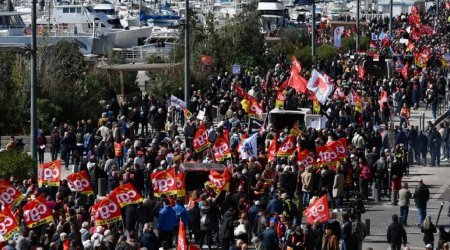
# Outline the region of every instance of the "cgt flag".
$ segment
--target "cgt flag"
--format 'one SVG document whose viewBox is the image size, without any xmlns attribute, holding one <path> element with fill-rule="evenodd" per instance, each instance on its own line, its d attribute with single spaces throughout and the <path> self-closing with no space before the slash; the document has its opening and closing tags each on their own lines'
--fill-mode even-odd
<svg viewBox="0 0 450 250">
<path fill-rule="evenodd" d="M 23 208 L 23 217 L 25 224 L 28 228 L 31 228 L 39 226 L 45 224 L 53 222 L 53 218 L 51 209 L 45 204 L 45 199 L 43 195 L 40 195 L 39 197 L 27 203 Z"/>
<path fill-rule="evenodd" d="M 177 245 L 176 250 L 188 250 L 187 240 L 186 235 L 186 229 L 184 224 L 182 220 L 180 218 L 179 223 L 179 227 L 178 234 Z"/>
<path fill-rule="evenodd" d="M 74 192 L 78 192 L 85 195 L 89 195 L 94 194 L 88 174 L 86 170 L 82 170 L 77 173 L 73 173 L 67 176 L 68 184 L 70 189 Z"/>
<path fill-rule="evenodd" d="M 320 73 L 316 70 L 313 70 L 311 77 L 308 82 L 307 86 L 310 91 L 315 93 L 316 98 L 321 104 L 325 104 L 329 95 L 330 95 L 333 90 L 333 86 L 329 83 L 329 77 Z"/>
<path fill-rule="evenodd" d="M 267 155 L 268 161 L 272 161 L 275 160 L 277 153 L 278 148 L 277 145 L 277 135 L 276 133 L 271 143 L 267 149 L 266 153 Z"/>
<path fill-rule="evenodd" d="M 292 135 L 288 135 L 279 146 L 278 148 L 277 155 L 279 157 L 288 157 L 293 154 L 296 149 L 296 137 Z"/>
<path fill-rule="evenodd" d="M 38 182 L 39 186 L 47 185 L 48 186 L 58 186 L 60 185 L 61 175 L 61 162 L 60 160 L 56 160 L 51 162 L 45 163 L 39 165 L 38 174 Z"/>
<path fill-rule="evenodd" d="M 212 152 L 217 163 L 218 162 L 222 162 L 226 159 L 231 158 L 231 151 L 229 145 L 229 134 L 227 129 L 223 129 L 223 133 L 220 137 L 216 138 L 216 140 L 212 149 Z"/>
<path fill-rule="evenodd" d="M 209 141 L 207 133 L 205 124 L 203 123 L 198 129 L 195 134 L 193 141 L 193 147 L 195 152 L 200 152 L 204 150 L 210 146 L 211 144 Z"/>
<path fill-rule="evenodd" d="M 14 188 L 12 184 L 5 180 L 0 180 L 0 203 L 3 207 L 8 206 L 15 206 L 19 204 L 24 198 L 25 197 L 21 192 Z"/>
<path fill-rule="evenodd" d="M 121 185 L 115 188 L 109 195 L 121 208 L 131 204 L 137 204 L 143 201 L 143 197 L 141 195 L 135 188 L 131 183 L 126 183 L 128 184 Z"/>
<path fill-rule="evenodd" d="M 168 195 L 172 195 L 185 196 L 185 174 L 183 173 L 176 174 L 175 168 L 170 168 L 170 169 L 157 172 L 151 174 L 152 185 L 154 192 L 154 194 L 157 198 L 163 194 Z"/>
<path fill-rule="evenodd" d="M 0 213 L 0 236 L 6 241 L 20 231 L 20 229 L 14 216 L 9 209 L 3 209 Z"/>
<path fill-rule="evenodd" d="M 229 168 L 225 168 L 223 174 L 220 173 L 214 170 L 210 170 L 210 173 L 208 177 L 209 181 L 207 182 L 207 186 L 211 187 L 216 193 L 220 193 L 223 189 L 224 190 L 228 191 L 231 179 L 231 174 Z"/>
<path fill-rule="evenodd" d="M 330 216 L 328 204 L 327 195 L 325 195 L 318 199 L 312 204 L 305 209 L 304 214 L 305 214 L 307 223 L 312 224 L 317 221 L 320 223 L 324 223 L 328 221 L 330 218 Z"/>
<path fill-rule="evenodd" d="M 102 200 L 96 203 L 92 208 L 92 212 L 94 213 L 94 217 L 95 225 L 97 226 L 101 226 L 116 222 L 122 220 L 121 212 L 119 206 L 109 194 L 107 197 L 106 197 Z"/>
</svg>

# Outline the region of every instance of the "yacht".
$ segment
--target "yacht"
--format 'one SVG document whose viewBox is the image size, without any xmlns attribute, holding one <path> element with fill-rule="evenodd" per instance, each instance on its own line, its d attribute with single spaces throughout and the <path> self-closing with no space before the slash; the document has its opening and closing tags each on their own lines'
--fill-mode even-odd
<svg viewBox="0 0 450 250">
<path fill-rule="evenodd" d="M 262 33 L 266 33 L 275 31 L 280 28 L 286 28 L 289 20 L 289 13 L 283 2 L 274 0 L 260 0 L 258 3 L 257 10 L 261 17 L 261 21 L 262 25 L 261 30 Z"/>
<path fill-rule="evenodd" d="M 119 18 L 117 14 L 116 13 L 116 6 L 110 2 L 106 1 L 103 1 L 93 6 L 93 8 L 96 13 L 101 13 L 105 14 L 108 19 L 108 23 L 110 23 L 114 28 L 118 28 L 121 27 Z"/>
</svg>

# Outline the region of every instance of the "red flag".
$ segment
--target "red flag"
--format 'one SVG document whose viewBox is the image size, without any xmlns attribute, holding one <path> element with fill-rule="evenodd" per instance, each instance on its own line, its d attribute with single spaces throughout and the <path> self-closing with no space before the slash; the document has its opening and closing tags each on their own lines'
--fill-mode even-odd
<svg viewBox="0 0 450 250">
<path fill-rule="evenodd" d="M 291 70 L 291 75 L 288 82 L 288 86 L 289 86 L 295 89 L 297 92 L 302 93 L 306 93 L 308 92 L 307 85 L 308 81 L 298 74 L 298 72 L 292 72 Z"/>
<path fill-rule="evenodd" d="M 208 55 L 202 55 L 200 59 L 200 63 L 203 65 L 211 65 L 212 63 L 212 57 Z"/>
<path fill-rule="evenodd" d="M 195 152 L 200 152 L 204 150 L 210 146 L 210 144 L 207 133 L 205 124 L 203 123 L 198 129 L 195 134 L 193 141 L 193 147 Z"/>
<path fill-rule="evenodd" d="M 220 193 L 223 190 L 229 191 L 229 186 L 231 179 L 231 174 L 229 168 L 225 168 L 223 174 L 220 173 L 214 170 L 210 170 L 210 172 L 209 177 L 208 175 L 209 181 L 208 180 L 207 185 L 214 189 L 216 193 Z"/>
<path fill-rule="evenodd" d="M 391 44 L 391 42 L 388 37 L 384 37 L 381 41 L 381 43 L 380 41 L 382 47 L 386 48 L 390 46 Z"/>
<path fill-rule="evenodd" d="M 73 173 L 67 176 L 68 184 L 71 191 L 75 192 L 79 192 L 82 194 L 88 195 L 90 194 L 94 194 L 88 175 L 87 171 L 86 170 L 82 170 L 77 173 Z"/>
<path fill-rule="evenodd" d="M 92 208 L 92 212 L 94 213 L 95 226 L 101 226 L 116 222 L 122 220 L 121 212 L 119 206 L 110 195 L 109 195 L 97 203 L 96 202 Z"/>
<path fill-rule="evenodd" d="M 362 80 L 364 80 L 366 72 L 364 68 L 360 65 L 358 65 L 358 77 Z"/>
<path fill-rule="evenodd" d="M 312 204 L 305 209 L 304 214 L 305 214 L 307 223 L 312 224 L 316 221 L 320 222 L 318 223 L 323 223 L 327 222 L 330 218 L 330 216 L 328 204 L 327 195 L 325 195 L 318 199 Z"/>
<path fill-rule="evenodd" d="M 327 143 L 326 146 L 333 150 L 337 155 L 339 160 L 340 159 L 345 159 L 346 157 L 347 143 L 346 138 L 341 138 L 339 140 Z"/>
<path fill-rule="evenodd" d="M 287 157 L 293 154 L 296 149 L 296 137 L 292 135 L 288 135 L 279 146 L 277 152 L 277 156 L 282 157 Z"/>
<path fill-rule="evenodd" d="M 418 41 L 420 38 L 421 34 L 419 30 L 415 28 L 414 27 L 410 34 L 410 37 L 412 41 Z"/>
<path fill-rule="evenodd" d="M 51 162 L 40 164 L 38 169 L 38 180 L 39 186 L 45 185 L 52 186 L 58 186 L 60 185 L 61 175 L 61 162 L 60 160 L 56 160 Z"/>
<path fill-rule="evenodd" d="M 268 160 L 271 161 L 275 160 L 277 151 L 277 135 L 275 135 L 271 143 L 267 149 L 266 153 L 267 153 Z"/>
<path fill-rule="evenodd" d="M 405 80 L 409 79 L 408 78 L 409 64 L 410 63 L 406 62 L 403 67 L 401 71 L 401 73 Z"/>
<path fill-rule="evenodd" d="M 231 158 L 231 151 L 229 145 L 229 141 L 228 130 L 224 129 L 223 135 L 215 139 L 216 140 L 212 149 L 212 152 L 216 161 L 221 162 L 228 158 Z"/>
<path fill-rule="evenodd" d="M 25 196 L 18 190 L 14 188 L 12 184 L 5 180 L 0 180 L 0 203 L 3 207 L 8 206 L 15 206 L 21 201 L 22 201 Z"/>
<path fill-rule="evenodd" d="M 335 149 L 327 146 L 317 146 L 316 148 L 317 154 L 318 154 L 321 161 L 321 162 L 332 163 L 336 162 L 339 158 L 337 152 L 336 154 Z"/>
<path fill-rule="evenodd" d="M 380 98 L 379 102 L 380 108 L 380 110 L 383 110 L 384 103 L 388 103 L 388 94 L 385 90 L 381 90 Z"/>
<path fill-rule="evenodd" d="M 188 248 L 186 236 L 186 229 L 184 224 L 182 220 L 180 218 L 179 225 L 179 229 L 178 233 L 177 246 L 176 250 L 187 250 Z"/>
<path fill-rule="evenodd" d="M 291 68 L 291 74 L 293 74 L 293 72 L 297 72 L 298 75 L 301 71 L 302 70 L 302 66 L 300 62 L 299 62 L 295 56 L 291 56 L 292 65 Z"/>
<path fill-rule="evenodd" d="M 427 35 L 432 35 L 433 33 L 433 28 L 428 25 L 422 25 L 424 24 L 420 25 L 420 31 Z"/>
<path fill-rule="evenodd" d="M 297 158 L 297 162 L 302 163 L 304 167 L 311 167 L 313 166 L 315 162 L 315 158 L 313 154 L 309 151 L 305 149 L 306 150 L 300 151 Z"/>
<path fill-rule="evenodd" d="M 175 174 L 175 168 L 170 168 L 170 169 L 157 172 L 151 174 L 152 186 L 154 191 L 154 195 L 157 197 L 161 196 L 162 194 L 184 196 L 185 194 L 185 186 L 186 186 L 184 173 Z"/>
<path fill-rule="evenodd" d="M 248 112 L 249 116 L 254 117 L 259 117 L 261 118 L 263 114 L 263 111 L 260 104 L 255 100 L 250 100 L 250 105 L 249 110 Z"/>
<path fill-rule="evenodd" d="M 109 196 L 122 208 L 128 205 L 133 204 L 137 204 L 143 201 L 143 199 L 141 195 L 130 182 L 117 187 L 111 192 Z"/>
<path fill-rule="evenodd" d="M 294 136 L 298 136 L 299 135 L 301 131 L 299 127 L 299 121 L 297 120 L 294 124 L 290 131 L 290 134 Z"/>
<path fill-rule="evenodd" d="M 252 96 L 245 92 L 240 86 L 236 86 L 235 89 L 237 94 L 242 98 L 249 100 L 256 100 L 255 97 Z"/>
<path fill-rule="evenodd" d="M 289 82 L 290 79 L 288 79 L 284 81 L 279 89 L 279 91 L 282 91 L 283 90 L 288 86 Z"/>
<path fill-rule="evenodd" d="M 17 221 L 15 217 L 11 212 L 9 209 L 3 209 L 0 213 L 0 236 L 3 237 L 3 240 L 7 240 L 20 231 Z"/>
<path fill-rule="evenodd" d="M 25 224 L 28 228 L 31 228 L 39 226 L 48 223 L 53 222 L 53 218 L 51 209 L 46 205 L 44 196 L 40 195 L 39 197 L 27 203 L 23 208 L 23 216 Z"/>
</svg>

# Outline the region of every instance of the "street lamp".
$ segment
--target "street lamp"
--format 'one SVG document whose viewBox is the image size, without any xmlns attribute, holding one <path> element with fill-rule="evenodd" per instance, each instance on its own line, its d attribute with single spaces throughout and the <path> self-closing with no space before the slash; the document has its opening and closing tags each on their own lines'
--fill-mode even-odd
<svg viewBox="0 0 450 250">
<path fill-rule="evenodd" d="M 312 0 L 312 48 L 312 54 L 313 62 L 316 63 L 315 57 L 316 53 L 316 26 L 315 28 L 316 22 L 316 16 L 315 18 L 316 13 L 315 8 L 316 10 L 315 1 L 317 0 Z"/>
<path fill-rule="evenodd" d="M 30 92 L 31 105 L 30 110 L 30 140 L 31 154 L 34 159 L 37 159 L 36 139 L 35 132 L 37 129 L 37 118 L 36 85 L 37 77 L 36 60 L 37 62 L 36 53 L 37 48 L 36 29 L 36 8 L 37 0 L 32 0 L 32 10 L 31 17 L 32 21 L 31 26 L 31 63 Z M 36 171 L 37 174 L 37 168 Z"/>
<path fill-rule="evenodd" d="M 190 94 L 190 85 L 189 81 L 190 75 L 189 60 L 190 62 L 189 49 L 189 0 L 185 0 L 185 10 L 186 8 L 185 15 L 185 28 L 184 26 L 185 32 L 185 38 L 184 51 L 185 55 L 184 62 L 184 87 L 185 91 L 184 92 L 184 98 L 186 105 L 187 110 L 189 108 Z"/>
<path fill-rule="evenodd" d="M 356 25 L 356 51 L 359 51 L 360 45 L 360 0 L 357 0 L 357 5 L 356 10 L 357 8 Z"/>
</svg>

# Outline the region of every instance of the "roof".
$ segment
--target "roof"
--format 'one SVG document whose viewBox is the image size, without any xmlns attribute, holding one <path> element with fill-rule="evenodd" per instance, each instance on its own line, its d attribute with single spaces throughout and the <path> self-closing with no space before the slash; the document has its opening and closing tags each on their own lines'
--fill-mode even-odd
<svg viewBox="0 0 450 250">
<path fill-rule="evenodd" d="M 187 162 L 189 163 L 184 163 L 183 166 L 184 167 L 186 172 L 204 172 L 204 171 L 208 172 L 211 170 L 215 170 L 219 172 L 223 172 L 225 169 L 225 165 L 223 164 L 203 163 L 191 163 Z"/>
<path fill-rule="evenodd" d="M 117 71 L 159 71 L 172 69 L 178 67 L 182 65 L 182 63 L 161 63 L 157 64 L 124 64 L 110 65 L 100 66 L 101 70 L 102 69 Z"/>
</svg>

